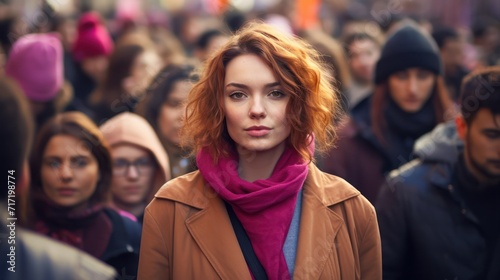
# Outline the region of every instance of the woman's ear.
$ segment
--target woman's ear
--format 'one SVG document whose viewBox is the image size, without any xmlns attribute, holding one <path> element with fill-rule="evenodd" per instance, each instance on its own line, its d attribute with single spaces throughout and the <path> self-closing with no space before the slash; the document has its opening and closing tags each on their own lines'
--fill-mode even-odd
<svg viewBox="0 0 500 280">
<path fill-rule="evenodd" d="M 455 118 L 455 122 L 457 130 L 458 136 L 463 140 L 465 140 L 467 134 L 468 126 L 465 120 L 462 115 L 460 115 Z"/>
</svg>

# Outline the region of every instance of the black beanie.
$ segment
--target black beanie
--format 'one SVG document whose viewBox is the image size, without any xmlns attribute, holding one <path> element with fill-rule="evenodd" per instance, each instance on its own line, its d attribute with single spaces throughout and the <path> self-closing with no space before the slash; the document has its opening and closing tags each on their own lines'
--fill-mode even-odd
<svg viewBox="0 0 500 280">
<path fill-rule="evenodd" d="M 442 67 L 438 49 L 436 43 L 431 37 L 424 34 L 416 27 L 411 24 L 405 24 L 394 32 L 387 40 L 384 46 L 380 57 L 376 65 L 375 74 L 375 83 L 379 84 L 385 81 L 393 73 L 409 68 L 416 67 L 428 70 L 438 75 L 442 73 Z"/>
</svg>

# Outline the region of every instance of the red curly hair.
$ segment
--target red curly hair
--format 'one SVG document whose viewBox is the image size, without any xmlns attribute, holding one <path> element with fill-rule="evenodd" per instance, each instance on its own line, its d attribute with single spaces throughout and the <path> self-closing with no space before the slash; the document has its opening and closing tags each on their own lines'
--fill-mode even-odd
<svg viewBox="0 0 500 280">
<path fill-rule="evenodd" d="M 332 78 L 326 66 L 321 60 L 320 55 L 308 44 L 297 37 L 281 33 L 268 25 L 258 22 L 251 22 L 236 34 L 208 60 L 199 80 L 194 86 L 189 95 L 185 121 L 182 131 L 182 145 L 191 148 L 194 155 L 202 148 L 207 147 L 215 163 L 221 156 L 228 156 L 234 145 L 233 141 L 228 134 L 225 122 L 225 114 L 222 101 L 226 67 L 231 60 L 243 54 L 253 54 L 259 56 L 275 73 L 284 91 L 291 96 L 287 108 L 287 121 L 291 126 L 291 132 L 287 140 L 290 145 L 295 148 L 304 159 L 312 162 L 313 158 L 308 148 L 314 136 L 315 144 L 319 151 L 326 151 L 333 143 L 336 138 L 336 131 L 332 120 L 341 112 L 337 91 L 332 85 Z"/>
</svg>

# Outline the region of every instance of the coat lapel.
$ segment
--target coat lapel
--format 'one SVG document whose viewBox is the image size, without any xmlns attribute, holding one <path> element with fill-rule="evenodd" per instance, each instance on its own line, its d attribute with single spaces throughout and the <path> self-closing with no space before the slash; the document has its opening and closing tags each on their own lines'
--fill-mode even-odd
<svg viewBox="0 0 500 280">
<path fill-rule="evenodd" d="M 331 211 L 306 187 L 304 191 L 298 243 L 294 275 L 294 279 L 319 279 L 322 272 L 334 248 L 334 241 L 339 229 L 343 226 L 343 221 L 338 215 Z"/>
<path fill-rule="evenodd" d="M 208 207 L 191 216 L 186 221 L 187 228 L 195 241 L 201 249 L 201 250 L 221 279 L 251 279 L 251 276 L 233 229 L 223 202 L 217 196 L 210 199 Z"/>
<path fill-rule="evenodd" d="M 301 219 L 300 223 L 299 236 L 294 275 L 294 279 L 319 279 L 324 269 L 326 264 L 336 247 L 334 243 L 338 234 L 340 229 L 344 226 L 344 222 L 341 216 L 330 209 L 329 207 L 342 202 L 348 199 L 359 195 L 359 192 L 353 188 L 346 188 L 344 181 L 338 178 L 332 179 L 332 175 L 328 175 L 322 172 L 314 165 L 310 165 L 308 177 L 304 185 L 303 194 Z"/>
</svg>

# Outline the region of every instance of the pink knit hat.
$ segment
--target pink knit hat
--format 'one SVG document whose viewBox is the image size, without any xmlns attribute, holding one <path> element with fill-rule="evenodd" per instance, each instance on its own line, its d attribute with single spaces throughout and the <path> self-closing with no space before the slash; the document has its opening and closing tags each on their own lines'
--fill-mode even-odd
<svg viewBox="0 0 500 280">
<path fill-rule="evenodd" d="M 103 24 L 100 15 L 96 12 L 87 12 L 80 17 L 77 29 L 77 36 L 72 49 L 73 55 L 76 61 L 80 61 L 84 59 L 103 55 L 106 56 L 110 55 L 113 49 L 113 42 L 111 37 L 105 26 Z"/>
<path fill-rule="evenodd" d="M 13 45 L 6 62 L 5 71 L 6 75 L 16 80 L 23 90 L 29 100 L 44 102 L 53 99 L 62 87 L 64 78 L 63 69 L 63 48 L 60 40 L 56 33 L 48 33 L 44 34 L 28 34 L 18 39 Z"/>
</svg>

